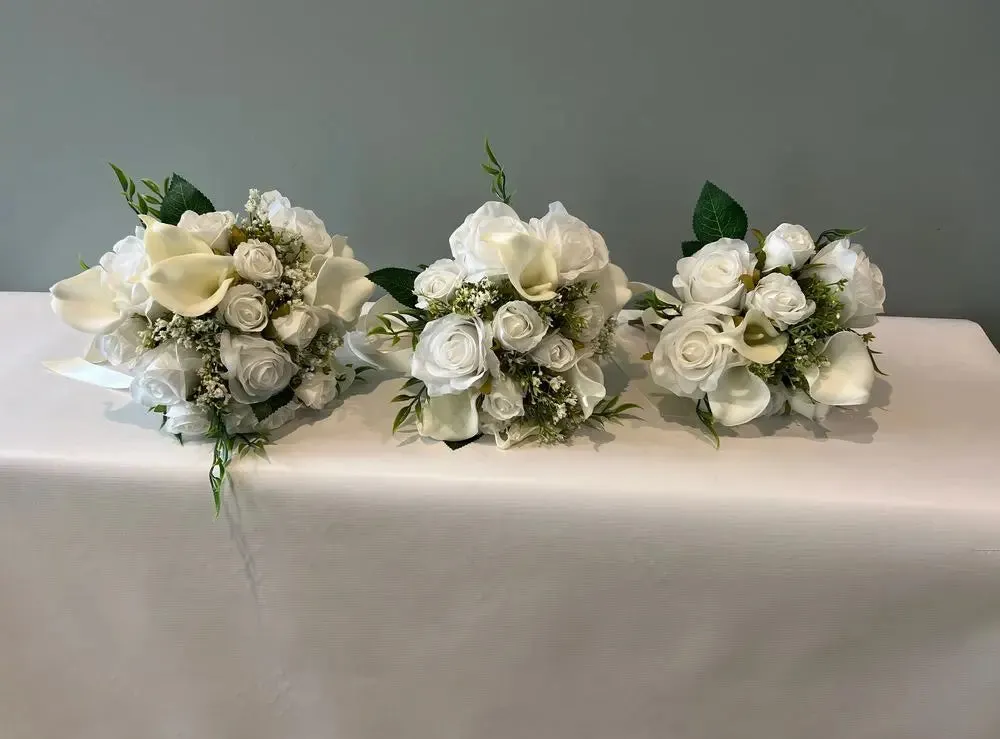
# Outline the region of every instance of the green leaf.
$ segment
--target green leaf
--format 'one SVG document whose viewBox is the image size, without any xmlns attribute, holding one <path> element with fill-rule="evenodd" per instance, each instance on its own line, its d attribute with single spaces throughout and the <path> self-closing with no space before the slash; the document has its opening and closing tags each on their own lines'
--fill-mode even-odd
<svg viewBox="0 0 1000 739">
<path fill-rule="evenodd" d="M 159 185 L 153 180 L 144 177 L 141 181 L 150 191 L 157 195 L 162 195 Z"/>
<path fill-rule="evenodd" d="M 150 412 L 160 414 L 166 413 L 167 409 L 166 405 L 161 404 L 150 408 Z"/>
<path fill-rule="evenodd" d="M 422 384 L 422 380 L 414 377 L 410 377 L 404 384 L 401 389 L 404 390 L 419 384 Z"/>
<path fill-rule="evenodd" d="M 746 235 L 749 223 L 746 212 L 729 194 L 710 182 L 706 182 L 696 204 L 693 219 L 693 229 L 698 240 L 704 243 L 710 243 L 722 238 L 743 239 Z"/>
<path fill-rule="evenodd" d="M 499 175 L 500 171 L 491 166 L 484 163 L 485 164 L 481 164 L 482 168 L 489 174 L 495 176 Z"/>
<path fill-rule="evenodd" d="M 711 411 L 708 401 L 704 399 L 699 399 L 696 404 L 696 412 L 699 419 L 713 440 L 715 448 L 720 449 L 720 437 L 715 427 L 714 416 Z M 704 403 L 704 408 L 701 404 Z"/>
<path fill-rule="evenodd" d="M 170 185 L 163 198 L 160 208 L 160 220 L 164 223 L 176 225 L 185 211 L 190 210 L 198 214 L 202 214 L 214 211 L 214 206 L 207 196 L 178 174 L 174 173 L 170 179 Z"/>
<path fill-rule="evenodd" d="M 490 145 L 488 137 L 485 140 L 485 151 L 490 161 L 498 170 L 502 170 L 502 168 Z"/>
<path fill-rule="evenodd" d="M 480 433 L 472 437 L 471 438 L 459 441 L 446 441 L 444 442 L 450 449 L 455 450 L 459 449 L 476 441 L 484 435 Z"/>
<path fill-rule="evenodd" d="M 127 196 L 130 200 L 135 194 L 135 183 L 129 178 L 127 192 Z"/>
<path fill-rule="evenodd" d="M 419 273 L 415 271 L 401 268 L 390 267 L 377 270 L 367 275 L 368 279 L 385 290 L 396 300 L 406 306 L 412 308 L 416 307 L 417 297 L 413 292 L 414 282 Z"/>
<path fill-rule="evenodd" d="M 682 253 L 685 258 L 691 256 L 701 249 L 705 245 L 700 241 L 692 240 L 682 242 Z"/>
<path fill-rule="evenodd" d="M 293 399 L 295 395 L 294 390 L 290 387 L 286 387 L 285 389 L 267 400 L 259 403 L 253 404 L 250 407 L 258 421 L 262 421 L 287 404 Z"/>
<path fill-rule="evenodd" d="M 109 164 L 114 171 L 119 182 L 123 192 L 128 192 L 128 187 L 129 179 L 121 169 L 114 164 L 109 162 Z"/>
<path fill-rule="evenodd" d="M 842 238 L 847 238 L 864 230 L 863 227 L 858 229 L 829 229 L 822 232 L 816 240 L 817 246 L 821 246 L 826 243 L 832 242 Z"/>
<path fill-rule="evenodd" d="M 403 425 L 410 413 L 411 406 L 403 406 L 396 415 L 392 427 L 392 433 L 394 433 Z"/>
<path fill-rule="evenodd" d="M 178 433 L 174 435 L 182 447 L 184 444 L 182 434 Z"/>
<path fill-rule="evenodd" d="M 752 228 L 751 231 L 754 235 L 758 243 L 758 248 L 763 249 L 766 239 L 766 237 L 760 229 Z"/>
<path fill-rule="evenodd" d="M 408 401 L 412 400 L 414 396 L 408 394 L 402 393 L 404 394 L 399 394 L 392 398 L 390 402 L 392 403 Z"/>
<path fill-rule="evenodd" d="M 80 258 L 79 261 L 79 265 L 82 271 L 86 271 L 90 269 L 90 268 L 82 258 Z"/>
<path fill-rule="evenodd" d="M 139 210 L 141 214 L 148 214 L 149 210 L 148 205 L 144 197 L 141 194 L 137 196 L 138 206 Z"/>
</svg>

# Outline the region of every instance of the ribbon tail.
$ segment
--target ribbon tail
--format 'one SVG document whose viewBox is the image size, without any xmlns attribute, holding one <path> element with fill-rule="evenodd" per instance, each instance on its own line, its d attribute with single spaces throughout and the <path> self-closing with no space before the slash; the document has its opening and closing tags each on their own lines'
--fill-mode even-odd
<svg viewBox="0 0 1000 739">
<path fill-rule="evenodd" d="M 82 358 L 72 358 L 70 359 L 46 361 L 42 363 L 49 370 L 63 376 L 103 388 L 119 390 L 126 390 L 130 387 L 133 378 L 127 374 L 91 363 Z"/>
</svg>

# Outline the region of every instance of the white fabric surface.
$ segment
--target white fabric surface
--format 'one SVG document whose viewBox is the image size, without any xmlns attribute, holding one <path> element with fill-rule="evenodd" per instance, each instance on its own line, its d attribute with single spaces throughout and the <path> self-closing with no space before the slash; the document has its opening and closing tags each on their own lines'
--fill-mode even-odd
<svg viewBox="0 0 1000 739">
<path fill-rule="evenodd" d="M 689 404 L 666 400 L 644 379 L 629 392 L 647 421 L 591 434 L 566 447 L 499 451 L 486 441 L 457 450 L 388 434 L 398 381 L 370 382 L 316 424 L 301 424 L 270 449 L 270 462 L 243 460 L 221 518 L 214 520 L 207 477 L 211 449 L 201 444 L 180 445 L 157 431 L 158 422 L 114 393 L 51 374 L 40 363 L 81 352 L 88 342 L 50 315 L 44 294 L 0 294 L 0 321 L 5 337 L 0 379 L 0 736 L 12 739 L 995 739 L 1000 735 L 1000 358 L 977 325 L 962 321 L 886 318 L 875 328 L 889 382 L 879 379 L 869 410 L 832 413 L 827 434 L 797 423 L 746 426 L 715 451 L 703 438 Z M 642 377 L 638 361 L 625 369 Z"/>
</svg>

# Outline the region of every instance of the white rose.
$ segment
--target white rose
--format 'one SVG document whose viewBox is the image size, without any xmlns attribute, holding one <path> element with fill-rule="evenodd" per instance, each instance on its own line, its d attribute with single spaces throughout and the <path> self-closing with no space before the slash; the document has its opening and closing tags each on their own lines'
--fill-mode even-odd
<svg viewBox="0 0 1000 739">
<path fill-rule="evenodd" d="M 165 414 L 166 418 L 162 429 L 171 434 L 180 434 L 184 436 L 196 437 L 205 436 L 211 427 L 211 422 L 206 411 L 193 403 L 185 402 L 169 406 Z"/>
<path fill-rule="evenodd" d="M 262 331 L 268 322 L 268 308 L 263 294 L 253 285 L 243 284 L 229 289 L 219 306 L 219 310 L 226 323 L 243 332 L 254 333 Z"/>
<path fill-rule="evenodd" d="M 851 328 L 865 328 L 874 324 L 876 316 L 884 312 L 885 289 L 881 270 L 871 262 L 861 245 L 852 243 L 846 238 L 832 242 L 819 251 L 809 264 L 810 272 L 829 284 L 844 280 L 848 281 L 839 296 L 843 307 L 841 318 L 845 326 Z"/>
<path fill-rule="evenodd" d="M 576 351 L 572 341 L 556 332 L 543 339 L 535 349 L 531 351 L 530 355 L 539 364 L 556 372 L 561 372 L 570 368 L 576 360 Z"/>
<path fill-rule="evenodd" d="M 308 346 L 316 336 L 322 324 L 321 316 L 318 310 L 309 306 L 299 306 L 291 309 L 287 314 L 274 317 L 272 321 L 272 325 L 279 339 L 286 345 L 300 348 Z"/>
<path fill-rule="evenodd" d="M 341 328 L 352 327 L 359 318 L 362 307 L 376 287 L 366 276 L 370 272 L 366 265 L 348 256 L 316 255 L 311 261 L 310 268 L 317 277 L 303 289 L 303 299 L 305 303 L 318 309 L 325 322 L 332 321 L 339 323 Z"/>
<path fill-rule="evenodd" d="M 573 311 L 580 320 L 581 324 L 571 337 L 583 343 L 588 343 L 594 340 L 600 333 L 603 328 L 607 318 L 601 303 L 594 300 L 578 300 L 573 305 Z"/>
<path fill-rule="evenodd" d="M 196 351 L 185 348 L 173 341 L 146 352 L 136 369 L 136 373 L 130 388 L 131 395 L 135 402 L 148 408 L 160 405 L 170 406 L 186 401 L 192 393 L 197 383 L 197 371 L 202 365 L 202 358 Z"/>
<path fill-rule="evenodd" d="M 478 393 L 472 389 L 454 394 L 427 397 L 421 401 L 421 414 L 417 422 L 417 431 L 420 436 L 442 441 L 463 441 L 474 437 L 479 431 L 479 418 L 476 406 Z"/>
<path fill-rule="evenodd" d="M 766 257 L 764 269 L 768 271 L 784 266 L 797 270 L 803 266 L 815 252 L 815 245 L 811 236 L 805 228 L 799 225 L 782 223 L 765 238 L 764 248 Z"/>
<path fill-rule="evenodd" d="M 227 331 L 220 336 L 220 358 L 227 370 L 225 374 L 233 398 L 239 403 L 252 404 L 265 401 L 285 388 L 297 370 L 288 353 L 274 343 L 260 337 L 241 334 L 235 335 Z"/>
<path fill-rule="evenodd" d="M 793 277 L 777 272 L 763 276 L 747 297 L 747 309 L 758 309 L 763 315 L 774 323 L 779 329 L 784 330 L 810 317 L 817 309 L 814 301 L 805 297 L 799 284 Z"/>
<path fill-rule="evenodd" d="M 411 375 L 424 382 L 430 397 L 458 393 L 479 386 L 487 376 L 491 350 L 492 331 L 490 325 L 479 318 L 451 314 L 427 323 L 421 334 L 411 361 Z"/>
<path fill-rule="evenodd" d="M 135 236 L 128 236 L 115 244 L 111 252 L 105 253 L 99 261 L 103 270 L 102 281 L 115 294 L 114 301 L 115 305 L 122 314 L 144 314 L 149 312 L 151 301 L 149 294 L 140 279 L 150 265 L 143 241 Z"/>
<path fill-rule="evenodd" d="M 449 240 L 452 253 L 456 261 L 465 270 L 468 280 L 475 282 L 486 277 L 504 275 L 506 271 L 500 257 L 497 245 L 487 238 L 494 234 L 511 233 L 528 233 L 528 227 L 522 222 L 512 207 L 500 202 L 488 202 L 468 216 L 460 227 L 454 231 Z"/>
<path fill-rule="evenodd" d="M 232 401 L 227 407 L 225 421 L 227 432 L 231 434 L 248 433 L 256 431 L 266 433 L 279 428 L 294 418 L 303 405 L 296 400 L 292 400 L 259 421 L 249 405 Z"/>
<path fill-rule="evenodd" d="M 199 317 L 216 308 L 224 297 L 234 278 L 233 257 L 214 254 L 206 241 L 183 229 L 157 221 L 147 216 L 142 216 L 145 225 L 144 244 L 150 267 L 142 277 L 143 285 L 155 301 L 171 312 L 186 317 Z"/>
<path fill-rule="evenodd" d="M 258 202 L 258 207 L 255 214 L 263 220 L 268 220 L 269 216 L 272 211 L 277 212 L 283 209 L 291 209 L 291 204 L 289 199 L 276 190 L 272 190 L 260 194 Z"/>
<path fill-rule="evenodd" d="M 451 259 L 439 259 L 430 265 L 417 276 L 414 281 L 414 293 L 419 297 L 416 304 L 418 308 L 428 308 L 428 300 L 446 301 L 451 298 L 455 290 L 465 279 L 464 269 L 455 261 Z"/>
<path fill-rule="evenodd" d="M 853 406 L 867 403 L 875 378 L 875 371 L 867 346 L 862 338 L 852 331 L 842 331 L 829 338 L 821 353 L 824 361 L 822 365 L 810 367 L 803 372 L 809 387 L 809 394 L 816 403 L 834 406 Z"/>
<path fill-rule="evenodd" d="M 338 396 L 338 386 L 337 375 L 333 372 L 328 373 L 320 372 L 315 372 L 304 375 L 300 383 L 295 389 L 295 395 L 304 405 L 317 410 L 321 410 L 330 404 Z"/>
<path fill-rule="evenodd" d="M 314 254 L 321 255 L 332 255 L 336 245 L 335 240 L 328 232 L 322 219 L 314 211 L 291 205 L 288 200 L 275 190 L 261 195 L 261 208 L 267 208 L 267 220 L 276 231 L 300 237 L 304 246 Z"/>
<path fill-rule="evenodd" d="M 677 264 L 677 274 L 673 279 L 673 285 L 683 302 L 740 309 L 746 290 L 742 277 L 753 273 L 756 261 L 745 241 L 724 238 L 703 247 L 692 256 L 681 258 Z"/>
<path fill-rule="evenodd" d="M 233 253 L 235 269 L 241 277 L 252 282 L 272 282 L 277 280 L 282 276 L 283 266 L 278 258 L 273 246 L 259 240 L 253 239 L 239 244 Z"/>
<path fill-rule="evenodd" d="M 508 303 L 500 307 L 494 315 L 493 326 L 495 336 L 499 343 L 506 349 L 525 353 L 537 346 L 547 332 L 548 326 L 546 322 L 530 304 L 524 301 L 519 300 Z"/>
<path fill-rule="evenodd" d="M 656 384 L 679 396 L 697 398 L 717 387 L 721 375 L 728 367 L 740 361 L 732 346 L 725 341 L 725 332 L 733 328 L 732 318 L 720 316 L 709 310 L 700 310 L 670 320 L 663 329 L 653 353 L 650 369 L 651 377 Z"/>
<path fill-rule="evenodd" d="M 603 371 L 597 363 L 590 359 L 585 358 L 578 361 L 565 375 L 569 382 L 571 388 L 578 399 L 579 406 L 585 419 L 589 418 L 597 404 L 606 397 Z"/>
<path fill-rule="evenodd" d="M 564 284 L 574 282 L 594 275 L 608 265 L 609 259 L 608 249 L 601 234 L 593 230 L 584 222 L 568 213 L 561 202 L 550 203 L 548 214 L 540 219 L 531 219 L 530 228 L 533 233 L 554 246 L 558 257 L 558 268 L 560 281 Z"/>
<path fill-rule="evenodd" d="M 506 421 L 520 416 L 524 414 L 523 395 L 518 385 L 508 376 L 500 374 L 492 378 L 490 392 L 483 396 L 482 410 L 497 421 Z"/>
<path fill-rule="evenodd" d="M 228 254 L 232 227 L 235 225 L 235 216 L 231 211 L 214 212 L 199 214 L 189 210 L 184 212 L 178 222 L 177 226 L 197 236 L 207 244 L 216 254 Z"/>
<path fill-rule="evenodd" d="M 102 335 L 97 338 L 97 348 L 101 355 L 113 365 L 132 370 L 137 364 L 146 350 L 140 332 L 149 327 L 146 322 L 137 318 L 131 318 L 123 323 L 110 333 Z"/>
</svg>

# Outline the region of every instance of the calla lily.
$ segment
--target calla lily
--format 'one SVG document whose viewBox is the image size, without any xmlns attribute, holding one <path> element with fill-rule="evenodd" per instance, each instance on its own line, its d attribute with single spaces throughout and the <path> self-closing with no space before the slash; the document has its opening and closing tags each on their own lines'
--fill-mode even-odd
<svg viewBox="0 0 1000 739">
<path fill-rule="evenodd" d="M 152 298 L 172 313 L 187 317 L 200 316 L 216 308 L 225 296 L 234 279 L 233 258 L 228 256 L 222 256 L 211 253 L 191 253 L 167 258 L 152 265 L 143 278 L 143 283 Z"/>
<path fill-rule="evenodd" d="M 580 359 L 565 375 L 571 387 L 579 400 L 584 419 L 589 418 L 597 404 L 606 397 L 603 372 L 600 366 L 591 359 Z"/>
<path fill-rule="evenodd" d="M 788 402 L 792 411 L 809 419 L 818 422 L 823 422 L 830 411 L 830 406 L 821 403 L 817 403 L 805 392 L 798 389 L 788 395 Z"/>
<path fill-rule="evenodd" d="M 307 303 L 322 310 L 329 320 L 335 318 L 347 325 L 353 324 L 358 320 L 362 306 L 376 287 L 366 276 L 369 272 L 368 266 L 352 258 L 323 255 L 318 255 L 311 261 L 311 267 L 316 275 L 315 279 L 304 288 L 303 297 Z"/>
<path fill-rule="evenodd" d="M 142 284 L 155 301 L 171 312 L 186 317 L 197 317 L 210 311 L 219 305 L 233 281 L 235 275 L 232 256 L 216 255 L 207 243 L 196 235 L 178 227 L 145 216 L 144 243 L 150 266 L 142 279 Z"/>
<path fill-rule="evenodd" d="M 421 417 L 417 423 L 418 433 L 422 436 L 441 441 L 463 441 L 472 437 L 479 433 L 479 420 L 476 405 L 477 391 L 467 391 L 459 393 L 429 397 L 422 401 Z"/>
<path fill-rule="evenodd" d="M 768 408 L 771 398 L 771 392 L 763 380 L 749 371 L 746 367 L 733 367 L 728 369 L 721 375 L 716 389 L 706 394 L 715 420 L 725 426 L 735 426 L 747 423 L 762 415 Z"/>
<path fill-rule="evenodd" d="M 493 430 L 496 446 L 502 450 L 506 450 L 531 439 L 537 435 L 539 430 L 537 426 L 522 422 L 518 422 L 501 429 Z"/>
<path fill-rule="evenodd" d="M 552 246 L 535 236 L 526 233 L 507 232 L 500 234 L 487 235 L 487 240 L 496 246 L 502 264 L 512 284 L 518 293 L 527 300 L 535 302 L 549 300 L 555 297 L 559 276 L 557 260 Z"/>
<path fill-rule="evenodd" d="M 816 402 L 828 405 L 844 406 L 859 405 L 868 402 L 875 377 L 875 370 L 866 345 L 861 337 L 850 331 L 844 331 L 836 334 L 829 339 L 821 355 L 828 361 L 823 366 L 810 368 L 805 374 L 809 387 L 809 394 Z"/>
<path fill-rule="evenodd" d="M 101 334 L 113 331 L 127 316 L 116 308 L 115 300 L 116 294 L 103 283 L 101 267 L 93 267 L 81 273 L 57 283 L 50 288 L 52 309 L 62 320 L 75 329 L 94 334 Z"/>
<path fill-rule="evenodd" d="M 605 315 L 609 317 L 618 313 L 626 304 L 632 296 L 632 291 L 626 275 L 622 269 L 614 264 L 609 264 L 592 277 L 587 279 L 588 283 L 591 279 L 599 285 L 594 295 L 594 299 L 601 304 Z"/>
<path fill-rule="evenodd" d="M 720 342 L 733 346 L 736 351 L 751 362 L 768 365 L 777 360 L 786 350 L 788 343 L 788 335 L 779 332 L 761 312 L 751 309 L 737 327 L 726 332 L 720 338 Z"/>
<path fill-rule="evenodd" d="M 369 331 L 379 325 L 378 316 L 398 312 L 406 308 L 390 295 L 385 295 L 374 303 L 360 320 L 357 329 L 347 335 L 346 342 L 350 350 L 364 363 L 381 369 L 399 373 L 407 373 L 410 367 L 413 351 L 409 337 L 393 344 L 393 337 L 382 335 L 369 335 Z M 399 328 L 403 328 L 397 319 L 389 318 L 390 323 Z"/>
</svg>

